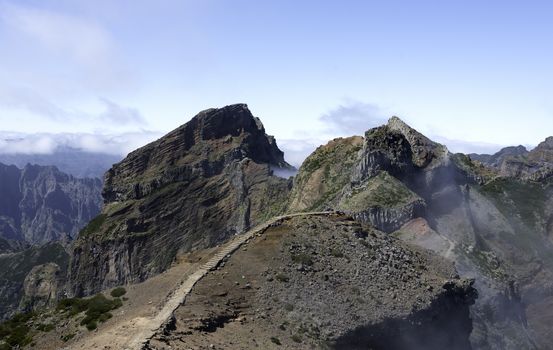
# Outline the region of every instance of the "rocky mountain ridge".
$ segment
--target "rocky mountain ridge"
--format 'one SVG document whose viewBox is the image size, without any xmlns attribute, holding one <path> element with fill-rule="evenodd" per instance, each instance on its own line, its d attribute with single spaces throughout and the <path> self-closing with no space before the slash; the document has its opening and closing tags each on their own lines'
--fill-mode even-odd
<svg viewBox="0 0 553 350">
<path fill-rule="evenodd" d="M 70 291 L 76 295 L 89 294 L 110 286 L 141 281 L 167 269 L 178 253 L 213 246 L 281 212 L 291 183 L 273 175 L 273 168 L 291 168 L 285 161 L 273 138 L 267 135 L 259 119 L 255 118 L 244 103 L 201 112 L 190 121 L 158 140 L 135 151 L 107 172 L 103 193 L 106 205 L 100 216 L 91 222 L 74 244 L 70 272 Z"/>
<path fill-rule="evenodd" d="M 507 159 L 517 152 L 534 161 L 536 169 L 526 173 L 506 174 L 498 168 L 475 161 L 464 155 L 449 153 L 446 148 L 429 140 L 397 118 L 392 118 L 387 124 L 367 131 L 363 140 L 363 146 L 359 148 L 359 139 L 337 139 L 318 149 L 301 165 L 292 190 L 289 211 L 314 210 L 322 208 L 342 210 L 362 221 L 410 242 L 432 250 L 454 261 L 461 275 L 474 277 L 481 296 L 471 310 L 475 328 L 471 336 L 471 342 L 475 348 L 510 349 L 541 347 L 550 342 L 549 333 L 543 331 L 538 319 L 550 316 L 536 305 L 548 304 L 551 297 L 548 286 L 553 267 L 550 262 L 553 246 L 549 237 L 552 216 L 551 187 L 547 176 L 549 148 L 548 142 L 541 144 L 533 155 L 525 155 L 522 149 L 510 149 L 503 152 Z"/>
</svg>

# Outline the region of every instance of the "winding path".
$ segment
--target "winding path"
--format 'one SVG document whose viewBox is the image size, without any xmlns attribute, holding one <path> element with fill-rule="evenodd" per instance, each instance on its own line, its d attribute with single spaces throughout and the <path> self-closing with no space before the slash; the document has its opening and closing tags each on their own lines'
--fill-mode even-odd
<svg viewBox="0 0 553 350">
<path fill-rule="evenodd" d="M 275 217 L 242 234 L 237 235 L 231 240 L 223 245 L 215 255 L 193 272 L 174 290 L 161 309 L 153 317 L 142 317 L 133 319 L 130 323 L 123 325 L 114 325 L 113 329 L 108 329 L 101 336 L 102 339 L 94 339 L 94 347 L 97 349 L 114 349 L 137 350 L 146 349 L 146 344 L 157 334 L 159 330 L 164 329 L 174 318 L 174 313 L 177 308 L 184 303 L 186 298 L 193 288 L 195 284 L 199 281 L 211 270 L 215 269 L 221 262 L 226 257 L 234 252 L 251 239 L 257 235 L 261 235 L 268 228 L 290 218 L 302 216 L 325 215 L 335 214 L 331 211 L 324 211 L 322 212 L 315 212 L 297 213 Z M 124 328 L 124 335 L 115 329 Z"/>
</svg>

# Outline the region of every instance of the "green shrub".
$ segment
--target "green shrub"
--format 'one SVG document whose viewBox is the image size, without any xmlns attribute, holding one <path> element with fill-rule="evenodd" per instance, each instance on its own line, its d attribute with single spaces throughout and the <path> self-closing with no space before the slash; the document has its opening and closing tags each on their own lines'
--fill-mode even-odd
<svg viewBox="0 0 553 350">
<path fill-rule="evenodd" d="M 99 322 L 102 323 L 106 322 L 108 320 L 114 316 L 112 314 L 108 312 L 108 313 L 101 314 L 99 318 L 98 319 Z"/>
<path fill-rule="evenodd" d="M 122 300 L 119 298 L 114 298 L 112 301 L 100 293 L 89 299 L 84 299 L 74 298 L 61 300 L 58 304 L 57 309 L 64 311 L 70 311 L 70 315 L 73 316 L 81 312 L 86 311 L 85 316 L 81 321 L 80 324 L 90 330 L 93 330 L 97 328 L 97 323 L 99 322 L 103 323 L 112 317 L 111 311 L 116 309 L 122 306 Z"/>
<path fill-rule="evenodd" d="M 6 338 L 6 342 L 13 347 L 18 346 L 22 347 L 31 343 L 32 341 L 32 337 L 28 336 L 29 331 L 29 327 L 25 325 L 21 325 L 13 329 L 10 335 Z"/>
<path fill-rule="evenodd" d="M 277 345 L 282 345 L 280 341 L 277 337 L 271 337 L 270 339 L 272 343 L 276 344 Z"/>
<path fill-rule="evenodd" d="M 114 289 L 113 289 L 110 294 L 112 297 L 117 298 L 118 298 L 126 294 L 126 289 L 123 287 L 119 287 Z"/>
<path fill-rule="evenodd" d="M 7 349 L 11 349 L 13 347 L 20 348 L 26 346 L 32 342 L 32 336 L 29 335 L 30 328 L 26 323 L 34 317 L 35 317 L 35 313 L 26 313 L 18 314 L 14 315 L 11 319 L 1 324 L 0 325 L 0 341 L 4 340 L 6 344 L 1 346 Z"/>
<path fill-rule="evenodd" d="M 57 306 L 57 310 L 62 311 L 68 312 L 70 316 L 73 316 L 87 310 L 88 309 L 89 299 L 71 298 L 63 299 L 59 301 Z"/>
<path fill-rule="evenodd" d="M 297 343 L 301 343 L 302 341 L 302 337 L 300 335 L 296 334 L 292 335 L 291 339 L 295 342 Z"/>
<path fill-rule="evenodd" d="M 294 310 L 294 306 L 291 304 L 288 303 L 284 305 L 284 308 L 285 310 L 290 312 Z"/>
<path fill-rule="evenodd" d="M 90 321 L 90 322 L 86 324 L 86 328 L 90 331 L 95 330 L 97 327 L 97 322 L 94 320 Z"/>
</svg>

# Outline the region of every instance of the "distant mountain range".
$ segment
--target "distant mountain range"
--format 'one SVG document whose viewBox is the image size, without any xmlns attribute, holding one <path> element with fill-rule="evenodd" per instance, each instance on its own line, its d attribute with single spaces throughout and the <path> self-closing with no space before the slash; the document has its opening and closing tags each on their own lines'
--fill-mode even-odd
<svg viewBox="0 0 553 350">
<path fill-rule="evenodd" d="M 120 161 L 123 157 L 102 153 L 95 153 L 67 147 L 63 147 L 57 149 L 54 153 L 48 154 L 28 154 L 18 153 L 14 154 L 0 153 L 0 162 L 9 165 L 14 165 L 20 168 L 24 168 L 28 164 L 47 166 L 56 166 L 60 171 L 78 178 L 98 178 L 103 179 L 104 173 L 114 164 Z"/>
</svg>

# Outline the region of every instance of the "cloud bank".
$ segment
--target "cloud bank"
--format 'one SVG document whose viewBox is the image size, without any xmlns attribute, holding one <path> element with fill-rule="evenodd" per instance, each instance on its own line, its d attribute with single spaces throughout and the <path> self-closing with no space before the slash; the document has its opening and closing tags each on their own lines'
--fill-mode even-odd
<svg viewBox="0 0 553 350">
<path fill-rule="evenodd" d="M 113 155 L 124 156 L 130 152 L 144 145 L 161 137 L 162 133 L 150 131 L 143 131 L 118 134 L 67 133 L 57 134 L 25 134 L 9 132 L 0 132 L 0 154 L 52 154 L 56 152 L 71 149 L 78 149 L 86 152 L 110 154 Z"/>
</svg>

